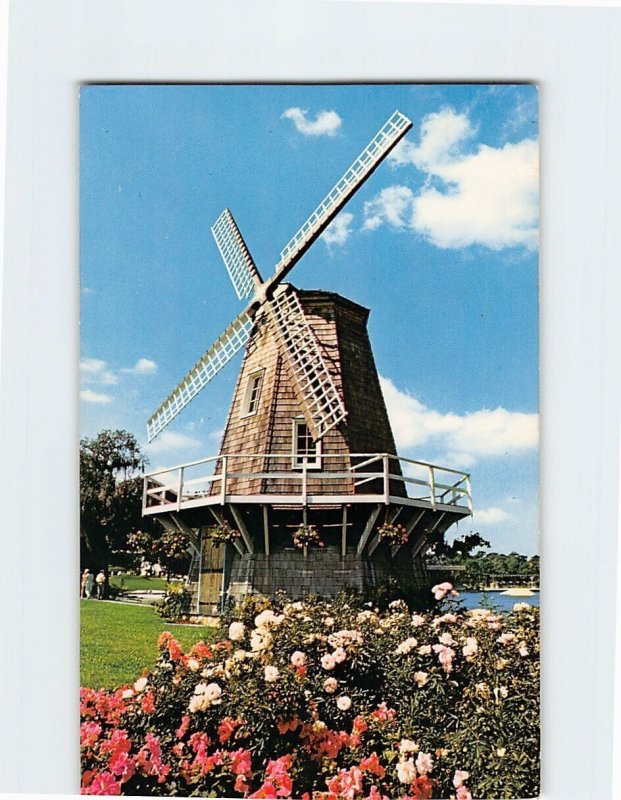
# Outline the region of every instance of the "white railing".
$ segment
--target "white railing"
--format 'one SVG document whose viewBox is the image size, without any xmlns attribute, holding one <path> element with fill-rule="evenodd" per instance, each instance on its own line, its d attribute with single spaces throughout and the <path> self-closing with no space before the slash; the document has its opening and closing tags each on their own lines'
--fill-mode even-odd
<svg viewBox="0 0 621 800">
<path fill-rule="evenodd" d="M 269 502 L 270 495 L 306 505 L 310 497 L 348 496 L 348 503 L 373 497 L 388 504 L 391 498 L 402 498 L 429 503 L 432 508 L 452 506 L 473 511 L 469 473 L 387 453 L 363 454 L 321 454 L 321 469 L 304 464 L 298 467 L 299 457 L 289 453 L 256 454 L 240 453 L 214 456 L 152 472 L 144 477 L 143 510 L 178 510 L 188 503 L 197 504 L 201 501 L 224 504 L 234 495 L 237 503 L 243 495 L 248 498 L 247 502 L 258 502 L 255 496 L 260 495 L 262 502 Z M 276 481 L 276 487 L 247 491 L 233 485 L 235 481 Z M 258 469 L 249 469 L 247 464 L 254 461 L 261 465 Z M 359 489 L 375 480 L 376 486 Z M 349 466 L 341 467 L 339 462 L 349 461 Z M 243 466 L 235 469 L 235 463 L 244 462 Z M 335 469 L 328 469 L 331 461 Z"/>
</svg>

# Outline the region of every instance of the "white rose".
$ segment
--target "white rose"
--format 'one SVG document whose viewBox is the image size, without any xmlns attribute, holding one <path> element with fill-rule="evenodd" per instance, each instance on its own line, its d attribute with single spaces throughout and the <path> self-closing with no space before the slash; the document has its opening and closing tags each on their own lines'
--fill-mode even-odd
<svg viewBox="0 0 621 800">
<path fill-rule="evenodd" d="M 140 677 L 134 684 L 134 690 L 138 693 L 142 692 L 145 688 L 148 683 L 148 679 L 145 677 Z"/>
<path fill-rule="evenodd" d="M 430 754 L 420 752 L 416 760 L 416 767 L 418 771 L 422 776 L 432 771 L 433 767 L 433 762 L 432 758 Z"/>
<path fill-rule="evenodd" d="M 342 711 L 346 711 L 350 709 L 352 704 L 351 700 L 348 696 L 344 695 L 337 699 L 337 707 Z"/>
<path fill-rule="evenodd" d="M 407 761 L 400 761 L 397 765 L 397 775 L 400 782 L 404 784 L 410 784 L 417 777 L 416 769 L 412 759 L 408 759 Z"/>
<path fill-rule="evenodd" d="M 346 653 L 344 649 L 339 647 L 334 650 L 332 655 L 336 663 L 341 663 L 346 660 Z"/>
<path fill-rule="evenodd" d="M 266 666 L 264 672 L 265 682 L 275 682 L 279 677 L 279 671 L 277 667 L 273 666 Z"/>
<path fill-rule="evenodd" d="M 425 685 L 428 679 L 428 674 L 423 671 L 419 671 L 414 673 L 414 680 L 419 687 L 421 687 Z"/>
<path fill-rule="evenodd" d="M 396 650 L 397 654 L 408 654 L 416 647 L 418 643 L 416 639 L 411 637 L 404 641 L 399 644 Z"/>
<path fill-rule="evenodd" d="M 321 664 L 324 669 L 329 671 L 335 668 L 336 662 L 333 656 L 329 654 L 325 654 L 321 659 Z"/>
<path fill-rule="evenodd" d="M 323 685 L 324 691 L 332 695 L 336 690 L 338 686 L 336 679 L 330 677 L 325 680 Z"/>
<path fill-rule="evenodd" d="M 291 662 L 293 666 L 298 667 L 303 667 L 306 663 L 306 656 L 303 652 L 299 651 L 295 651 L 291 656 Z"/>
<path fill-rule="evenodd" d="M 258 651 L 266 649 L 269 645 L 271 640 L 271 635 L 266 631 L 262 631 L 256 630 L 251 633 L 251 647 L 252 651 Z"/>
<path fill-rule="evenodd" d="M 229 627 L 228 638 L 233 641 L 240 641 L 244 638 L 245 632 L 245 625 L 241 622 L 233 622 Z"/>
</svg>

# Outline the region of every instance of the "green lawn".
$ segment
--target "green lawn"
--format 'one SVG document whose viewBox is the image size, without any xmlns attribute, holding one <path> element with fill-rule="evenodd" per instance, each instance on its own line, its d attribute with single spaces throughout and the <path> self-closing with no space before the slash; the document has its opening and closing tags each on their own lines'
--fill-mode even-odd
<svg viewBox="0 0 621 800">
<path fill-rule="evenodd" d="M 164 578 L 149 577 L 145 577 L 133 575 L 116 575 L 109 578 L 110 585 L 120 588 L 126 591 L 138 591 L 159 590 L 164 590 L 167 582 Z"/>
<path fill-rule="evenodd" d="M 88 600 L 81 600 L 80 680 L 82 686 L 112 688 L 136 680 L 143 668 L 153 666 L 157 658 L 157 639 L 162 631 L 169 630 L 185 649 L 197 641 L 211 639 L 214 629 L 209 627 L 186 625 L 174 625 L 160 618 L 152 608 L 115 602 Z"/>
</svg>

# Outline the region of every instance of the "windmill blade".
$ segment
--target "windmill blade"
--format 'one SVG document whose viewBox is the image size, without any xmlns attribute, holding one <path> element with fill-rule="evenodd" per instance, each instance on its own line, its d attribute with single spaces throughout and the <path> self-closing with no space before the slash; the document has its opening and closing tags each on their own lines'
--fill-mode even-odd
<svg viewBox="0 0 621 800">
<path fill-rule="evenodd" d="M 148 440 L 152 441 L 163 429 L 229 361 L 247 342 L 254 324 L 252 316 L 248 311 L 244 311 L 231 324 L 202 357 L 181 382 L 158 408 L 147 422 Z"/>
<path fill-rule="evenodd" d="M 320 439 L 330 430 L 346 418 L 347 412 L 324 358 L 321 353 L 316 337 L 307 321 L 297 293 L 290 287 L 283 288 L 268 304 L 269 313 L 293 377 L 298 398 L 304 410 L 304 415 L 312 436 L 316 440 Z"/>
<path fill-rule="evenodd" d="M 279 283 L 325 229 L 346 203 L 412 126 L 412 122 L 399 111 L 395 111 L 380 130 L 289 242 L 281 252 L 274 277 L 268 282 L 272 285 Z"/>
<path fill-rule="evenodd" d="M 223 260 L 236 293 L 240 300 L 252 294 L 255 288 L 262 283 L 262 279 L 238 227 L 229 209 L 225 208 L 212 227 L 211 230 Z"/>
</svg>

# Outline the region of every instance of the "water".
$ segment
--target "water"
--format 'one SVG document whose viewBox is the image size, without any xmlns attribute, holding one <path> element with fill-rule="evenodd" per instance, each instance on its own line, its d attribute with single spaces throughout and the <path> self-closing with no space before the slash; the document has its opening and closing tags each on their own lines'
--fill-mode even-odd
<svg viewBox="0 0 621 800">
<path fill-rule="evenodd" d="M 534 606 L 539 606 L 540 602 L 539 592 L 535 592 L 531 597 L 518 597 L 506 595 L 502 595 L 500 591 L 474 592 L 466 591 L 462 591 L 457 599 L 463 602 L 464 606 L 468 609 L 472 609 L 482 606 L 484 598 L 490 603 L 504 612 L 511 611 L 516 603 L 527 603 Z"/>
</svg>

